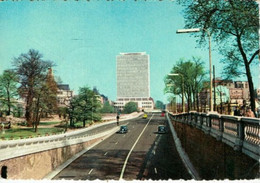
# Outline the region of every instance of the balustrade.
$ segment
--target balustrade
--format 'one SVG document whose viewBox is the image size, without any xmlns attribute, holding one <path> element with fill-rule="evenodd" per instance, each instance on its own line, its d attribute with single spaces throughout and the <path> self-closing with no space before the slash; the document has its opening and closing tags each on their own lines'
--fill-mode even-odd
<svg viewBox="0 0 260 183">
<path fill-rule="evenodd" d="M 192 111 L 192 112 L 175 115 L 172 114 L 173 118 L 175 121 L 184 123 L 195 126 L 199 129 L 203 130 L 207 134 L 209 134 L 219 140 L 229 145 L 235 149 L 233 150 L 238 150 L 243 152 L 253 158 L 259 160 L 260 156 L 260 147 L 259 149 L 260 141 L 260 118 L 255 118 L 239 117 L 227 115 L 213 114 L 199 113 Z"/>
</svg>

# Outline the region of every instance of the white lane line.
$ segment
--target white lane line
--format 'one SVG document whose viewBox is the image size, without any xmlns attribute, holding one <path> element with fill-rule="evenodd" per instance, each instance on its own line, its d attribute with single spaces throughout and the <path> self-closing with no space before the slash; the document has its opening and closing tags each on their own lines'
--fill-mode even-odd
<svg viewBox="0 0 260 183">
<path fill-rule="evenodd" d="M 122 136 L 125 137 L 125 135 Z"/>
<path fill-rule="evenodd" d="M 118 142 L 114 143 L 117 144 L 118 144 Z"/>
<path fill-rule="evenodd" d="M 94 169 L 91 169 L 88 174 L 91 174 L 93 170 Z"/>
<path fill-rule="evenodd" d="M 147 123 L 146 125 L 140 134 L 132 147 L 127 156 L 122 169 L 119 180 L 122 180 L 123 178 L 124 173 L 126 166 L 126 165 L 131 154 L 131 153 L 139 140 L 142 135 L 149 124 L 153 116 L 153 114 L 150 119 Z"/>
<path fill-rule="evenodd" d="M 154 168 L 155 174 L 157 174 L 157 170 L 158 169 Z"/>
<path fill-rule="evenodd" d="M 108 152 L 107 152 L 103 155 L 106 156 Z"/>
</svg>

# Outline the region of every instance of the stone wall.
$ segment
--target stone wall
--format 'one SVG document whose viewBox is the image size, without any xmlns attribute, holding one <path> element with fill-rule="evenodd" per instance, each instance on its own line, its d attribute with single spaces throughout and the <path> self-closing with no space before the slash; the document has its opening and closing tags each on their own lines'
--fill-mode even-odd
<svg viewBox="0 0 260 183">
<path fill-rule="evenodd" d="M 31 154 L 6 160 L 0 162 L 0 167 L 5 166 L 7 166 L 7 179 L 41 179 L 60 165 L 69 159 L 74 155 L 90 146 L 92 144 L 103 139 L 104 138 L 98 138 L 86 142 L 70 146 L 67 146 L 60 148 L 53 149 L 36 153 Z"/>
</svg>

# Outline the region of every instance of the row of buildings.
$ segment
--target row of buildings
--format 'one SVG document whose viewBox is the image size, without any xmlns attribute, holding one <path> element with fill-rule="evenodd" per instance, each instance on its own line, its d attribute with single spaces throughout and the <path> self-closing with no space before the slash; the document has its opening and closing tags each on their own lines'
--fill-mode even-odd
<svg viewBox="0 0 260 183">
<path fill-rule="evenodd" d="M 234 109 L 234 107 L 239 106 L 237 107 L 248 106 L 250 105 L 250 98 L 249 85 L 247 81 L 240 81 L 224 80 L 220 78 L 216 78 L 214 82 L 213 80 L 213 85 L 215 85 L 216 86 L 212 88 L 212 94 L 214 107 L 215 111 L 217 111 L 221 113 L 231 114 Z M 208 111 L 209 111 L 210 106 L 210 90 L 208 89 L 203 89 L 199 94 L 199 110 L 203 112 Z M 259 106 L 260 96 L 260 88 L 255 91 L 256 97 L 256 108 L 260 107 Z M 173 108 L 170 104 L 170 107 L 167 108 Z M 175 107 L 174 110 L 172 109 L 173 111 L 177 110 Z M 178 105 L 179 107 L 180 105 L 180 101 Z"/>
</svg>

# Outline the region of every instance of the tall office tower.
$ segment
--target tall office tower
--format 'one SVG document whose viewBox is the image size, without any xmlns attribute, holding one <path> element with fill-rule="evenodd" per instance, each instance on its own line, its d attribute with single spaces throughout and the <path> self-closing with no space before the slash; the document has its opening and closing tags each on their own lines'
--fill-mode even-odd
<svg viewBox="0 0 260 183">
<path fill-rule="evenodd" d="M 121 53 L 116 57 L 117 65 L 117 100 L 115 104 L 116 108 L 123 109 L 126 103 L 131 101 L 137 103 L 139 109 L 153 109 L 153 102 L 150 96 L 150 65 L 149 56 L 144 51 L 139 53 Z"/>
</svg>

